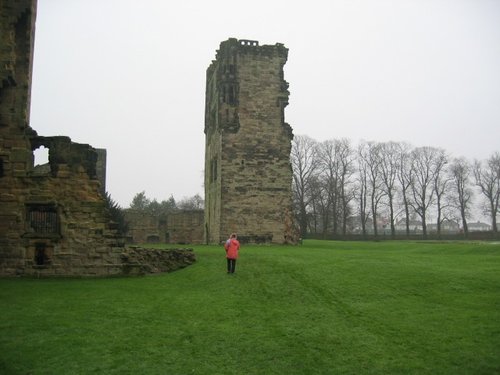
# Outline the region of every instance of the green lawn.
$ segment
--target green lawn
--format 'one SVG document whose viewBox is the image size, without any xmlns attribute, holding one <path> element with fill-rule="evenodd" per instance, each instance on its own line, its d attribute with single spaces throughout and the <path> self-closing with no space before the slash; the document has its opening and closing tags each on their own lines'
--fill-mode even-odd
<svg viewBox="0 0 500 375">
<path fill-rule="evenodd" d="M 323 374 L 500 374 L 500 244 L 482 243 L 304 241 L 303 246 L 291 247 L 271 246 L 243 246 L 234 276 L 225 274 L 224 250 L 219 246 L 195 246 L 198 262 L 194 265 L 174 273 L 138 278 L 86 279 L 0 279 L 0 374 Z"/>
</svg>

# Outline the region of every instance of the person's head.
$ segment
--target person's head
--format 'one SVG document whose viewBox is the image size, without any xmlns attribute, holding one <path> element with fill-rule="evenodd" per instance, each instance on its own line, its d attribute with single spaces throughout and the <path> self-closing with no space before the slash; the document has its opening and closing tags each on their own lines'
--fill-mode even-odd
<svg viewBox="0 0 500 375">
<path fill-rule="evenodd" d="M 236 233 L 232 233 L 230 237 L 230 238 L 234 239 L 232 238 L 236 239 L 237 238 L 237 234 Z"/>
</svg>

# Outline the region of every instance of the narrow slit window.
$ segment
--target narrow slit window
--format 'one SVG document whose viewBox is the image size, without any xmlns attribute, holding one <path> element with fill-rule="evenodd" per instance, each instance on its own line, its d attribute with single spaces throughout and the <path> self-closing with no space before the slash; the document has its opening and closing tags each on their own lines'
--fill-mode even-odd
<svg viewBox="0 0 500 375">
<path fill-rule="evenodd" d="M 214 158 L 211 163 L 211 181 L 214 182 L 217 180 L 217 160 L 218 159 Z"/>
<path fill-rule="evenodd" d="M 237 104 L 236 103 L 235 87 L 232 85 L 230 85 L 228 89 L 228 104 L 233 105 Z"/>
</svg>

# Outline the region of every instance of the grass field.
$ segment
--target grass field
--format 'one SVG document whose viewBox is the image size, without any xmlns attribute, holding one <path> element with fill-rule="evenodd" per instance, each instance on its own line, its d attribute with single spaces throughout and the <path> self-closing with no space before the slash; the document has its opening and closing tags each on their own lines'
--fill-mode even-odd
<svg viewBox="0 0 500 375">
<path fill-rule="evenodd" d="M 220 246 L 194 246 L 198 261 L 194 266 L 169 274 L 136 278 L 88 279 L 0 279 L 0 374 L 338 374 L 500 374 L 500 244 L 483 243 L 387 242 L 353 242 L 305 241 L 301 247 L 243 246 L 234 276 L 225 274 L 224 252 Z"/>
</svg>

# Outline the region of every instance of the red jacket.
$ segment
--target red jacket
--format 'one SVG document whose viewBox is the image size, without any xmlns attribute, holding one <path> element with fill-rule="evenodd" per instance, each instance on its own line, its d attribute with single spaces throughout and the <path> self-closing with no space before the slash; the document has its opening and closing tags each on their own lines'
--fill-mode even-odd
<svg viewBox="0 0 500 375">
<path fill-rule="evenodd" d="M 238 257 L 238 251 L 240 247 L 240 245 L 239 241 L 233 238 L 225 242 L 224 246 L 226 251 L 226 258 L 231 259 L 237 259 Z"/>
</svg>

